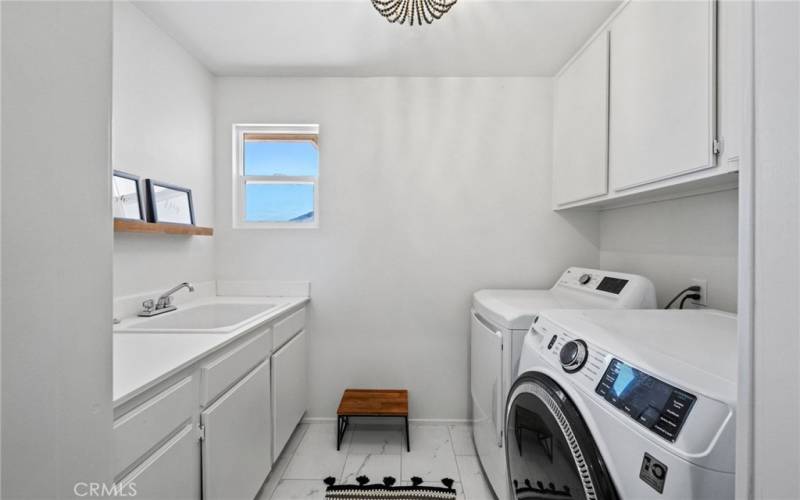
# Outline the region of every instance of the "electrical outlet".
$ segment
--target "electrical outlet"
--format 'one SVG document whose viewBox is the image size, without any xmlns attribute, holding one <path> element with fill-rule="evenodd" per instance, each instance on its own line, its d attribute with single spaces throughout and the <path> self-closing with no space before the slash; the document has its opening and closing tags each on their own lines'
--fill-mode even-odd
<svg viewBox="0 0 800 500">
<path fill-rule="evenodd" d="M 706 279 L 700 279 L 694 278 L 690 281 L 692 285 L 700 286 L 700 299 L 692 302 L 703 306 L 707 306 L 708 302 L 708 288 Z"/>
</svg>

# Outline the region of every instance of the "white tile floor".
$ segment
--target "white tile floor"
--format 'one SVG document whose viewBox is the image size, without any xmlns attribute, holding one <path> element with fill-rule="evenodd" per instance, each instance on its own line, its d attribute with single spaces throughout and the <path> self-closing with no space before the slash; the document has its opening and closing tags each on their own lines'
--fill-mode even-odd
<svg viewBox="0 0 800 500">
<path fill-rule="evenodd" d="M 403 432 L 400 425 L 358 424 L 355 418 L 347 431 L 340 451 L 336 451 L 336 423 L 300 424 L 270 473 L 257 500 L 324 499 L 326 485 L 321 480 L 328 476 L 336 476 L 337 482 L 354 484 L 356 476 L 367 475 L 372 483 L 381 481 L 384 476 L 393 476 L 403 484 L 410 484 L 411 476 L 419 476 L 429 484 L 441 487 L 440 478 L 448 477 L 454 480 L 459 500 L 493 500 L 494 496 L 486 482 L 474 451 L 470 428 L 463 425 L 444 425 L 410 424 L 411 452 L 406 452 Z"/>
</svg>

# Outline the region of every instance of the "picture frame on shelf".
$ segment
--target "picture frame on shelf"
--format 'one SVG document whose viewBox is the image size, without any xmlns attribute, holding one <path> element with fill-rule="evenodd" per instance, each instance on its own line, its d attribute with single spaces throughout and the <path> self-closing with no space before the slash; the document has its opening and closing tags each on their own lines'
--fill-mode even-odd
<svg viewBox="0 0 800 500">
<path fill-rule="evenodd" d="M 146 221 L 146 217 L 140 183 L 140 177 L 129 173 L 118 170 L 113 170 L 112 175 L 112 211 L 115 219 L 120 219 Z"/>
<path fill-rule="evenodd" d="M 196 226 L 192 195 L 192 189 L 146 178 L 146 186 L 149 200 L 148 209 L 151 222 L 188 225 Z"/>
</svg>

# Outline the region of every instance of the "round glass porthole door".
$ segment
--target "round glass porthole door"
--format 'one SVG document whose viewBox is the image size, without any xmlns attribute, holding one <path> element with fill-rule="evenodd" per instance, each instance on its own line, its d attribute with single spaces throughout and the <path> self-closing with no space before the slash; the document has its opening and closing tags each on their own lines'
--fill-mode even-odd
<svg viewBox="0 0 800 500">
<path fill-rule="evenodd" d="M 506 412 L 505 446 L 512 498 L 521 500 L 551 498 L 601 500 L 618 498 L 603 461 L 591 436 L 575 406 L 553 380 L 541 374 L 531 374 L 520 378 L 511 389 Z"/>
</svg>

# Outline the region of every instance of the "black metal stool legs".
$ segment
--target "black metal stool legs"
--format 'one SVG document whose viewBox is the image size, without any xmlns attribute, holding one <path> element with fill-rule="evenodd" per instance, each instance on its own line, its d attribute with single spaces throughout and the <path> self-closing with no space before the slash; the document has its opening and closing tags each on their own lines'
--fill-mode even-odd
<svg viewBox="0 0 800 500">
<path fill-rule="evenodd" d="M 404 416 L 405 424 L 405 434 L 407 447 L 407 451 L 410 452 L 410 440 L 409 433 L 408 416 Z"/>
<path fill-rule="evenodd" d="M 337 421 L 337 451 L 339 451 L 346 430 L 350 419 L 346 416 L 338 416 Z"/>
<path fill-rule="evenodd" d="M 337 451 L 340 451 L 341 444 L 347 428 L 349 424 L 349 416 L 337 416 Z M 404 416 L 405 437 L 406 443 L 407 451 L 410 452 L 410 438 L 408 416 Z"/>
</svg>

